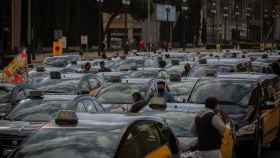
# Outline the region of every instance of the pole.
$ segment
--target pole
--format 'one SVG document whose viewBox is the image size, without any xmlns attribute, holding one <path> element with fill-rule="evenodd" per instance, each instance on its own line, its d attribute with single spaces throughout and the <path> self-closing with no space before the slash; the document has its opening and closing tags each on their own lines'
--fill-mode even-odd
<svg viewBox="0 0 280 158">
<path fill-rule="evenodd" d="M 247 16 L 247 41 L 249 41 L 249 16 Z"/>
<path fill-rule="evenodd" d="M 167 45 L 167 48 L 169 47 L 170 39 L 171 38 L 170 31 L 169 16 L 169 8 L 166 8 L 167 19 L 168 31 L 169 37 L 168 41 L 169 41 Z M 168 51 L 169 49 L 166 50 Z"/>
<path fill-rule="evenodd" d="M 215 15 L 213 16 L 213 20 L 212 33 L 212 38 L 214 44 L 215 42 Z"/>
<path fill-rule="evenodd" d="M 261 32 L 260 39 L 261 44 L 263 44 L 263 33 L 264 29 L 263 31 L 264 23 L 264 0 L 259 1 L 261 2 L 260 9 L 261 16 L 260 19 L 261 24 L 260 25 Z"/>
<path fill-rule="evenodd" d="M 224 41 L 228 40 L 227 39 L 227 17 L 225 15 L 224 22 Z"/>
<path fill-rule="evenodd" d="M 150 5 L 151 1 L 149 0 L 148 1 L 148 5 L 147 9 L 148 7 L 147 13 L 148 11 L 148 24 L 147 31 L 148 35 L 147 33 L 148 37 L 148 44 L 149 42 L 148 47 L 148 51 L 151 52 L 151 28 L 150 30 L 151 22 L 151 12 L 150 14 L 151 7 L 151 3 Z"/>
<path fill-rule="evenodd" d="M 183 11 L 183 32 L 182 36 L 183 40 L 182 38 L 183 51 L 185 51 L 185 46 L 186 46 L 185 42 L 186 38 L 185 40 L 186 34 L 186 28 L 185 30 L 186 23 L 186 19 Z"/>
<path fill-rule="evenodd" d="M 124 25 L 125 29 L 125 46 L 127 44 L 128 40 L 128 23 L 127 10 L 125 12 L 125 16 L 124 14 L 125 18 L 125 27 Z"/>
<path fill-rule="evenodd" d="M 28 64 L 31 64 L 32 54 L 33 54 L 32 51 L 32 28 L 31 24 L 32 20 L 31 22 L 32 18 L 31 20 L 32 16 L 32 7 L 31 9 L 32 5 L 31 2 L 33 1 L 29 0 L 28 1 L 28 19 L 27 34 L 27 41 L 28 49 L 29 47 L 27 54 L 28 52 Z"/>
<path fill-rule="evenodd" d="M 99 29 L 98 34 L 98 56 L 101 56 L 101 39 L 102 33 L 101 35 L 102 29 L 102 18 L 101 20 L 102 16 L 101 9 L 101 4 L 100 3 L 102 2 L 98 2 L 98 25 L 99 23 L 98 27 L 98 31 Z"/>
</svg>

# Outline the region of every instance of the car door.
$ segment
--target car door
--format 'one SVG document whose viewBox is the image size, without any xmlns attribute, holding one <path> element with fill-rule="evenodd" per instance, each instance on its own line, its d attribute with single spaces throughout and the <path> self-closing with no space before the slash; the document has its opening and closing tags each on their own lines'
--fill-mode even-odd
<svg viewBox="0 0 280 158">
<path fill-rule="evenodd" d="M 274 88 L 271 82 L 264 84 L 262 88 L 262 103 L 269 102 L 270 102 L 274 104 L 274 109 L 262 110 L 262 116 L 261 114 L 262 119 L 263 131 L 263 143 L 265 144 L 269 144 L 278 137 L 277 136 L 277 135 L 279 131 L 280 111 L 278 100 L 275 99 L 273 95 Z"/>
<path fill-rule="evenodd" d="M 229 126 L 231 125 L 227 125 L 227 127 L 224 132 L 223 141 L 221 148 L 222 157 L 225 158 L 233 158 L 234 156 L 234 141 L 235 143 L 231 127 Z"/>
<path fill-rule="evenodd" d="M 162 143 L 161 136 L 154 122 L 152 121 L 146 121 L 142 122 L 142 121 L 135 124 L 130 128 L 129 128 L 127 133 L 125 135 L 120 146 L 119 151 L 117 157 L 120 158 L 171 158 L 172 154 L 168 146 L 166 145 L 162 145 Z"/>
</svg>

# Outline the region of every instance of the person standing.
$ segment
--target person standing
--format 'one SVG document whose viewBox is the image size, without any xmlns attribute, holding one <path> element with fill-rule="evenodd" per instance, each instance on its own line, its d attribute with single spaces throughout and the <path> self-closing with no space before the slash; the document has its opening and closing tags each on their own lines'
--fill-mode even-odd
<svg viewBox="0 0 280 158">
<path fill-rule="evenodd" d="M 146 103 L 144 99 L 141 94 L 142 93 L 136 92 L 135 91 L 132 96 L 134 104 L 132 106 L 130 110 L 131 113 L 137 113 L 143 109 L 145 107 Z"/>
<path fill-rule="evenodd" d="M 143 39 L 141 39 L 139 43 L 139 50 L 142 51 L 145 49 L 145 43 Z"/>
<path fill-rule="evenodd" d="M 99 72 L 111 72 L 111 69 L 110 69 L 105 66 L 105 62 L 103 61 L 101 61 L 100 64 L 100 68 Z"/>
<path fill-rule="evenodd" d="M 191 65 L 187 63 L 186 65 L 185 63 L 184 70 L 184 71 L 181 76 L 184 77 L 188 77 L 191 70 Z"/>
<path fill-rule="evenodd" d="M 218 104 L 218 100 L 215 98 L 208 98 L 205 103 L 206 109 L 201 111 L 196 117 L 191 128 L 192 133 L 196 136 L 198 137 L 198 149 L 201 156 L 201 158 L 222 158 L 221 152 L 220 149 L 222 145 L 222 142 L 226 126 L 224 122 L 221 117 L 217 114 Z"/>
</svg>

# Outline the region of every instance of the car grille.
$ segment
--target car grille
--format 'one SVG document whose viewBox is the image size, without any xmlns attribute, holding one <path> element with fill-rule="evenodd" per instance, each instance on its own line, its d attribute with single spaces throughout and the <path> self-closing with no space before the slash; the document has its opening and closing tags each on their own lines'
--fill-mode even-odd
<svg viewBox="0 0 280 158">
<path fill-rule="evenodd" d="M 3 157 L 7 156 L 7 151 L 12 151 L 18 147 L 20 145 L 24 139 L 24 137 L 20 136 L 3 135 L 0 135 L 0 155 L 1 153 L 0 158 L 1 156 Z"/>
</svg>

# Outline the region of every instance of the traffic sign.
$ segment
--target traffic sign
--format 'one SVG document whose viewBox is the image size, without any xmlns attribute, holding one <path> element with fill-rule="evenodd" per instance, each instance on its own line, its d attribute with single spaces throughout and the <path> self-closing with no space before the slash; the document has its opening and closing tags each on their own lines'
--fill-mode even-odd
<svg viewBox="0 0 280 158">
<path fill-rule="evenodd" d="M 88 45 L 88 36 L 86 35 L 82 35 L 81 38 L 81 45 Z"/>
<path fill-rule="evenodd" d="M 63 46 L 61 42 L 59 41 L 54 41 L 53 44 L 53 56 L 62 56 L 63 54 Z"/>
</svg>

